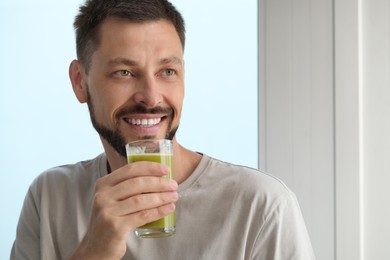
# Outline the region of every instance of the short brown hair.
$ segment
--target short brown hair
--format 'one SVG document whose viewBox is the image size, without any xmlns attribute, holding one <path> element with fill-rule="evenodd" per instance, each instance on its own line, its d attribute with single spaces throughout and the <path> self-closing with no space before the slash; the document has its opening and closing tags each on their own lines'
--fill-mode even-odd
<svg viewBox="0 0 390 260">
<path fill-rule="evenodd" d="M 99 36 L 99 26 L 107 17 L 113 17 L 127 19 L 132 22 L 140 23 L 165 19 L 173 24 L 181 41 L 183 49 L 185 45 L 185 24 L 182 16 L 172 4 L 166 0 L 87 0 L 84 5 L 80 6 L 79 14 L 75 17 L 74 26 L 76 34 L 76 50 L 78 60 L 84 65 L 87 73 L 89 69 L 92 55 L 99 45 L 100 41 Z"/>
</svg>

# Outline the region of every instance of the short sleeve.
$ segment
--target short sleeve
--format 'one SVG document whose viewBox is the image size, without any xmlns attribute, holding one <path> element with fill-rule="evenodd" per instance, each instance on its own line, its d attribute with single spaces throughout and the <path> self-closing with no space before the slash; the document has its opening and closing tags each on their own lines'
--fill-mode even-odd
<svg viewBox="0 0 390 260">
<path fill-rule="evenodd" d="M 272 260 L 314 260 L 315 258 L 307 230 L 297 201 L 295 196 L 292 192 L 288 195 L 282 197 L 267 217 L 263 226 L 260 230 L 255 243 L 250 259 L 257 260 L 263 259 Z"/>
<path fill-rule="evenodd" d="M 16 238 L 13 245 L 11 252 L 10 259 L 13 260 L 36 259 L 41 259 L 40 246 L 40 219 L 36 204 L 33 195 L 32 188 L 30 187 L 24 201 L 18 224 L 16 234 Z"/>
</svg>

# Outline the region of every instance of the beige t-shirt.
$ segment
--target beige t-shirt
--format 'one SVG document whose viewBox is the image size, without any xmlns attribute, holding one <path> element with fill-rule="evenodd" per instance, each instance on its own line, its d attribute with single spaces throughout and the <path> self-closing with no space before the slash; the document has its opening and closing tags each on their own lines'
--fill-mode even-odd
<svg viewBox="0 0 390 260">
<path fill-rule="evenodd" d="M 203 155 L 201 162 L 189 178 L 179 186 L 179 200 L 176 204 L 176 234 L 166 238 L 147 239 L 137 238 L 132 231 L 127 244 L 127 252 L 123 259 L 172 260 L 229 259 L 300 260 L 315 259 L 310 241 L 295 195 L 277 178 L 250 168 L 230 164 Z M 39 176 L 32 184 L 27 194 L 19 220 L 15 242 L 11 252 L 11 259 L 66 259 L 82 239 L 88 225 L 96 180 L 107 174 L 107 159 L 103 154 L 92 160 L 50 169 Z"/>
</svg>

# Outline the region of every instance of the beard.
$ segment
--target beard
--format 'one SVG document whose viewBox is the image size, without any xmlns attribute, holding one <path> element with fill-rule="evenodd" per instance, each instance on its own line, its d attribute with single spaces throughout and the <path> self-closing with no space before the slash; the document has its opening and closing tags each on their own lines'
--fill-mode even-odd
<svg viewBox="0 0 390 260">
<path fill-rule="evenodd" d="M 152 108 L 147 108 L 141 105 L 131 106 L 125 107 L 121 109 L 116 113 L 115 118 L 117 119 L 117 123 L 115 129 L 110 129 L 97 121 L 96 119 L 93 99 L 89 92 L 89 88 L 87 85 L 87 103 L 89 111 L 92 124 L 94 128 L 102 138 L 106 140 L 113 149 L 120 155 L 126 158 L 126 149 L 125 147 L 127 143 L 125 138 L 119 127 L 120 118 L 123 116 L 134 113 L 140 114 L 144 113 L 145 114 L 167 114 L 166 120 L 168 120 L 168 125 L 167 130 L 165 134 L 165 139 L 173 140 L 178 129 L 178 126 L 172 128 L 173 116 L 173 109 L 169 108 L 156 107 Z M 155 136 L 144 135 L 139 139 L 154 139 L 157 137 Z"/>
</svg>

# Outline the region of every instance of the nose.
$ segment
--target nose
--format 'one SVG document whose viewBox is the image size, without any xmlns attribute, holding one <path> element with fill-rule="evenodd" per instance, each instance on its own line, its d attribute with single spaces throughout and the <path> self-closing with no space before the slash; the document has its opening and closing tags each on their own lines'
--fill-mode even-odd
<svg viewBox="0 0 390 260">
<path fill-rule="evenodd" d="M 137 90 L 134 96 L 134 99 L 137 104 L 141 104 L 144 106 L 151 108 L 155 107 L 161 103 L 162 103 L 163 99 L 160 90 L 158 82 L 153 77 L 149 77 L 144 79 L 140 81 L 137 87 Z"/>
</svg>

